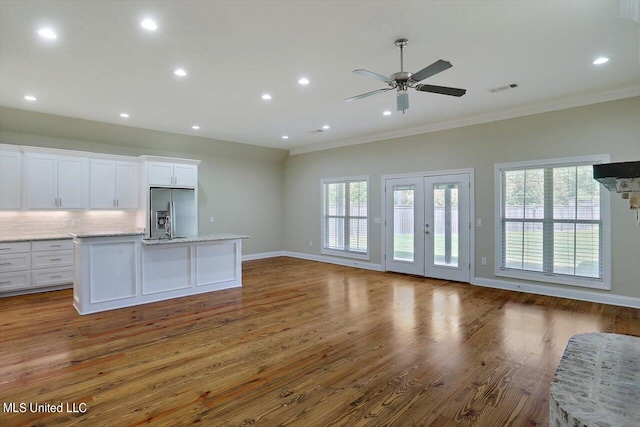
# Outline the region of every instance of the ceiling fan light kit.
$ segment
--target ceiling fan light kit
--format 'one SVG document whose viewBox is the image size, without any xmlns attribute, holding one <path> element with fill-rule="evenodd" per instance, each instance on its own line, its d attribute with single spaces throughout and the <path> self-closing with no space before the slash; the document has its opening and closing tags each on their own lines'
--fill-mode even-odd
<svg viewBox="0 0 640 427">
<path fill-rule="evenodd" d="M 379 80 L 387 83 L 390 87 L 369 92 L 345 99 L 345 101 L 353 101 L 380 93 L 395 89 L 397 90 L 397 110 L 403 112 L 409 108 L 408 94 L 407 89 L 412 88 L 422 92 L 427 92 L 451 96 L 460 97 L 466 93 L 466 89 L 420 84 L 416 84 L 425 79 L 448 69 L 452 67 L 451 63 L 441 59 L 426 67 L 416 73 L 412 73 L 404 71 L 403 57 L 403 51 L 408 43 L 407 39 L 402 38 L 395 41 L 395 45 L 400 49 L 400 72 L 393 73 L 388 77 L 362 69 L 357 69 L 353 71 L 354 73 Z"/>
</svg>

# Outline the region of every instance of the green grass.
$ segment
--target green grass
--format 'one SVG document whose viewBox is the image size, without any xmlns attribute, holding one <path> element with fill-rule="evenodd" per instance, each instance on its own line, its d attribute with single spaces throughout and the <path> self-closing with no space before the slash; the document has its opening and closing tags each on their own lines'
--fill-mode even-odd
<svg viewBox="0 0 640 427">
<path fill-rule="evenodd" d="M 405 234 L 396 234 L 394 237 L 394 259 L 400 259 L 409 260 L 413 259 L 414 246 L 413 235 Z M 445 255 L 445 244 L 444 235 L 436 235 L 434 238 L 434 254 L 436 263 L 444 263 Z M 452 234 L 452 262 L 457 265 L 458 253 L 458 234 Z"/>
<path fill-rule="evenodd" d="M 595 244 L 591 251 L 581 251 L 576 258 L 575 267 L 575 274 L 585 276 L 598 276 L 598 269 L 599 249 Z M 413 260 L 413 236 L 406 234 L 396 234 L 394 238 L 394 259 Z M 522 251 L 520 245 L 524 234 L 509 232 L 509 241 L 514 242 L 514 246 L 509 248 L 507 259 L 507 266 L 514 268 L 522 268 Z M 569 252 L 564 257 L 556 256 L 555 263 L 558 273 L 574 274 L 573 253 Z M 554 253 L 559 254 L 566 251 L 567 247 L 562 243 L 567 242 L 573 244 L 573 231 L 556 232 L 554 242 Z M 435 262 L 444 263 L 444 235 L 435 235 Z M 529 246 L 542 247 L 542 234 L 538 232 L 525 232 L 525 238 Z M 542 270 L 542 255 L 535 259 L 526 259 L 524 269 Z M 578 242 L 582 241 L 589 242 L 593 236 L 592 231 L 577 231 L 576 236 Z M 458 235 L 452 235 L 452 255 L 458 254 Z M 457 262 L 457 256 L 452 256 L 452 261 Z"/>
</svg>

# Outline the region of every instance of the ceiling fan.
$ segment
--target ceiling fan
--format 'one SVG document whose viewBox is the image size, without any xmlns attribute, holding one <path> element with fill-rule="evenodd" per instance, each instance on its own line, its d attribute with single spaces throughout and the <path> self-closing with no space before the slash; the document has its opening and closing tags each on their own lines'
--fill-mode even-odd
<svg viewBox="0 0 640 427">
<path fill-rule="evenodd" d="M 452 67 L 451 63 L 443 60 L 439 60 L 415 73 L 406 72 L 403 68 L 403 49 L 408 43 L 407 39 L 402 38 L 395 41 L 395 45 L 400 49 L 400 58 L 401 72 L 393 73 L 388 77 L 363 69 L 357 69 L 352 72 L 360 75 L 373 78 L 387 83 L 390 87 L 376 90 L 345 99 L 345 101 L 353 101 L 380 93 L 395 89 L 397 90 L 397 111 L 404 111 L 409 108 L 408 95 L 407 88 L 413 88 L 422 92 L 428 92 L 452 96 L 461 97 L 466 93 L 466 89 L 430 85 L 417 83 L 425 79 L 448 69 Z"/>
</svg>

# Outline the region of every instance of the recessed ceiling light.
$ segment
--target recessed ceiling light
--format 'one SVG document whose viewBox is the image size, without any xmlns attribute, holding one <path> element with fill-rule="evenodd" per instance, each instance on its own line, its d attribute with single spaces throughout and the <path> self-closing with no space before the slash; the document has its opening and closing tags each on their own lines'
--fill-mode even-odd
<svg viewBox="0 0 640 427">
<path fill-rule="evenodd" d="M 150 31 L 154 31 L 158 29 L 156 22 L 151 19 L 145 19 L 139 23 L 145 29 Z"/>
<path fill-rule="evenodd" d="M 385 116 L 390 116 L 392 114 L 391 111 L 387 111 L 389 110 L 383 112 L 384 117 Z"/>
<path fill-rule="evenodd" d="M 323 124 L 322 129 L 326 130 L 330 129 L 330 126 L 328 125 L 324 125 Z"/>
<path fill-rule="evenodd" d="M 194 130 L 199 130 L 200 128 L 201 127 L 197 125 L 193 125 L 192 128 Z"/>
<path fill-rule="evenodd" d="M 596 59 L 592 62 L 595 65 L 600 65 L 605 63 L 609 61 L 609 58 L 607 57 L 600 57 Z"/>
<path fill-rule="evenodd" d="M 263 94 L 262 97 L 263 100 L 268 100 L 272 99 L 271 95 L 267 94 Z"/>
<path fill-rule="evenodd" d="M 283 135 L 282 138 L 284 140 L 288 139 L 289 137 L 287 135 Z"/>
<path fill-rule="evenodd" d="M 33 102 L 37 101 L 37 98 L 35 96 L 31 95 L 25 95 L 24 98 L 25 100 Z"/>
<path fill-rule="evenodd" d="M 130 117 L 128 113 L 120 113 L 120 117 L 124 118 L 128 118 Z"/>
<path fill-rule="evenodd" d="M 308 79 L 303 77 L 298 80 L 298 83 L 301 85 L 305 85 L 309 84 L 309 80 Z"/>
<path fill-rule="evenodd" d="M 174 70 L 174 74 L 178 76 L 183 77 L 187 75 L 187 73 L 184 69 L 180 68 Z"/>
<path fill-rule="evenodd" d="M 54 40 L 57 38 L 57 34 L 50 28 L 42 28 L 38 30 L 38 34 L 42 37 L 50 40 Z"/>
</svg>

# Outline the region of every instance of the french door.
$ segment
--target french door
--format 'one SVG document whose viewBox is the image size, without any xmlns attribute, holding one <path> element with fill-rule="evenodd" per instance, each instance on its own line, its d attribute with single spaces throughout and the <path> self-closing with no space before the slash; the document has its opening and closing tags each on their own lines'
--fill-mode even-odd
<svg viewBox="0 0 640 427">
<path fill-rule="evenodd" d="M 455 174 L 385 179 L 386 212 L 385 233 L 386 240 L 385 255 L 385 270 L 464 282 L 470 281 L 469 239 L 470 227 L 469 174 Z"/>
</svg>

